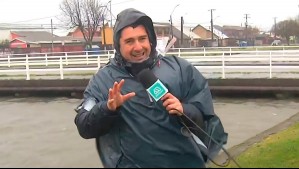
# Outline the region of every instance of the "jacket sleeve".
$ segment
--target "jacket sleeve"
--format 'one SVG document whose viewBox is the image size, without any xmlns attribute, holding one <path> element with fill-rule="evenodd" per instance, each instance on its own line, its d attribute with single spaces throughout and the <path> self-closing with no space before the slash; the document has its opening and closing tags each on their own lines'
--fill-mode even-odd
<svg viewBox="0 0 299 169">
<path fill-rule="evenodd" d="M 209 150 L 209 158 L 213 158 L 221 149 L 222 145 L 226 144 L 227 140 L 227 133 L 225 132 L 221 121 L 214 111 L 213 102 L 212 96 L 207 81 L 197 69 L 191 64 L 184 60 L 179 61 L 181 67 L 182 73 L 182 85 L 183 97 L 182 102 L 185 115 L 198 125 L 204 131 L 192 130 L 205 144 Z M 195 127 L 187 118 L 182 118 L 186 125 L 190 127 Z M 213 139 L 214 141 L 210 140 Z"/>
<path fill-rule="evenodd" d="M 196 122 L 197 121 L 201 121 L 215 115 L 214 110 L 212 97 L 208 83 L 208 82 L 198 70 L 191 64 L 185 60 L 178 58 L 177 62 L 179 63 L 181 70 L 182 83 L 181 85 L 182 97 L 180 98 L 183 105 L 184 113 L 190 118 Z"/>
<path fill-rule="evenodd" d="M 108 89 L 105 91 L 101 91 L 101 89 L 104 90 L 104 86 L 100 87 L 98 86 L 102 83 L 99 78 L 95 75 L 90 81 L 84 92 L 84 98 L 82 103 L 78 106 L 77 110 L 77 114 L 75 118 L 75 123 L 79 132 L 80 136 L 86 139 L 92 138 L 96 138 L 105 134 L 112 128 L 114 123 L 119 119 L 119 115 L 117 111 L 113 112 L 108 109 L 107 104 Z M 94 103 L 90 103 L 89 104 L 90 100 L 94 100 Z"/>
</svg>

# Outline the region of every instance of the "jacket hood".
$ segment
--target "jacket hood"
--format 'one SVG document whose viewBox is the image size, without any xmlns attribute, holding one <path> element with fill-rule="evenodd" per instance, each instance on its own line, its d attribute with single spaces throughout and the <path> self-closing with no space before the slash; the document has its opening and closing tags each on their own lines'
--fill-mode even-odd
<svg viewBox="0 0 299 169">
<path fill-rule="evenodd" d="M 149 37 L 149 40 L 151 44 L 151 52 L 150 57 L 154 57 L 156 54 L 157 39 L 156 36 L 154 29 L 153 23 L 150 17 L 149 17 L 144 13 L 132 8 L 128 8 L 119 13 L 117 16 L 116 22 L 114 28 L 114 38 L 113 36 L 114 43 L 114 47 L 116 51 L 116 53 L 115 58 L 118 63 L 122 64 L 126 64 L 126 62 L 121 55 L 120 50 L 120 43 L 119 43 L 121 32 L 125 27 L 135 24 L 139 24 L 144 26 L 146 30 Z"/>
</svg>

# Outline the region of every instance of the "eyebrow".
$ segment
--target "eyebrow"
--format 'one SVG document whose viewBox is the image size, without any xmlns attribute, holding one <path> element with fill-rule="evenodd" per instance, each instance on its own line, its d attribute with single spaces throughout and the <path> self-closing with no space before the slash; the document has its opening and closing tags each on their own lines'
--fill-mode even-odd
<svg viewBox="0 0 299 169">
<path fill-rule="evenodd" d="M 136 37 L 138 38 L 147 38 L 149 36 L 147 35 L 142 35 L 140 36 Z M 134 39 L 136 39 L 131 37 L 123 40 L 126 41 Z"/>
</svg>

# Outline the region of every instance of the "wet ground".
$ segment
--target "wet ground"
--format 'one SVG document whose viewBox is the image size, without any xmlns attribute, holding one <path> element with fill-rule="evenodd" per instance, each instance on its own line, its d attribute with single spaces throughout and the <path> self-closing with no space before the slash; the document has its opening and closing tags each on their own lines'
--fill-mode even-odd
<svg viewBox="0 0 299 169">
<path fill-rule="evenodd" d="M 47 167 L 68 167 L 72 168 L 79 167 L 93 168 L 102 166 L 99 160 L 95 147 L 94 140 L 86 140 L 80 137 L 74 123 L 75 112 L 73 110 L 81 101 L 77 99 L 61 98 L 6 98 L 0 98 L 1 115 L 0 122 L 0 167 L 38 167 L 42 168 Z M 219 115 L 226 130 L 229 134 L 229 139 L 226 148 L 231 148 L 287 119 L 298 112 L 299 100 L 282 100 L 260 99 L 231 99 L 217 98 L 214 100 L 215 112 Z"/>
</svg>

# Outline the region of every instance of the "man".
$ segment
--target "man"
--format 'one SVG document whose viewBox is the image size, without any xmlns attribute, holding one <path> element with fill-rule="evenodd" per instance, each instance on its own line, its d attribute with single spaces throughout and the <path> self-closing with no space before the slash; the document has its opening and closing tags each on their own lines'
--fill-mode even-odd
<svg viewBox="0 0 299 169">
<path fill-rule="evenodd" d="M 172 56 L 162 57 L 156 53 L 156 37 L 152 20 L 143 13 L 134 9 L 127 9 L 118 14 L 114 29 L 114 44 L 116 52 L 115 57 L 92 77 L 84 93 L 84 101 L 77 109 L 78 113 L 75 120 L 80 135 L 85 139 L 96 138 L 98 151 L 104 167 L 182 167 L 205 167 L 206 157 L 213 153 L 218 153 L 222 144 L 226 143 L 227 136 L 220 121 L 214 112 L 211 94 L 206 80 L 190 63 L 180 58 Z M 156 101 L 151 97 L 137 77 L 140 72 L 145 69 L 149 69 L 165 85 L 169 92 L 163 96 L 161 100 Z M 220 146 L 213 143 L 208 136 L 200 136 L 188 118 L 190 118 L 210 134 L 215 135 L 214 139 L 218 139 Z M 200 137 L 211 152 L 205 154 L 192 136 L 193 133 Z M 214 119 L 213 126 L 210 119 Z M 207 146 L 207 142 L 212 143 Z"/>
</svg>

